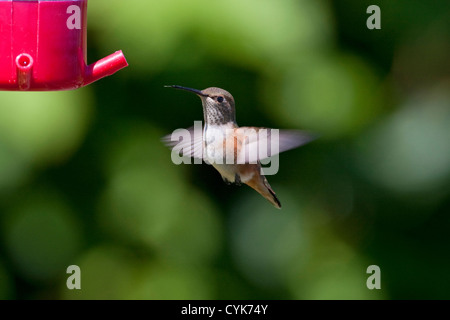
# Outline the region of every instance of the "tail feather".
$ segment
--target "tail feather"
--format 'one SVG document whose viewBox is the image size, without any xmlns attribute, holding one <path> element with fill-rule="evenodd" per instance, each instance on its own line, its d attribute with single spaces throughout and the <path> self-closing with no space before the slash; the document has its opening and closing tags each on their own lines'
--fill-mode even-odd
<svg viewBox="0 0 450 320">
<path fill-rule="evenodd" d="M 269 200 L 273 205 L 279 209 L 281 209 L 281 204 L 275 193 L 268 182 L 266 178 L 264 176 L 264 184 L 269 192 L 270 192 L 273 201 Z"/>
<path fill-rule="evenodd" d="M 253 178 L 246 183 L 248 185 L 259 193 L 276 207 L 276 208 L 281 209 L 281 204 L 275 193 L 272 189 L 265 176 L 263 176 L 255 175 Z"/>
</svg>

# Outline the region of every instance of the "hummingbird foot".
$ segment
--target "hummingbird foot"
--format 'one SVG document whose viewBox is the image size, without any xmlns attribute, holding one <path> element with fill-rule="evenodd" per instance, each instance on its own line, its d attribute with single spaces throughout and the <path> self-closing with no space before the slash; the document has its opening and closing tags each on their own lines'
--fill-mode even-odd
<svg viewBox="0 0 450 320">
<path fill-rule="evenodd" d="M 227 178 L 223 177 L 222 177 L 224 182 L 228 185 L 231 185 L 231 180 L 230 182 Z"/>
<path fill-rule="evenodd" d="M 240 186 L 241 184 L 241 180 L 240 175 L 236 173 L 235 176 L 235 181 L 234 181 L 237 186 Z"/>
</svg>

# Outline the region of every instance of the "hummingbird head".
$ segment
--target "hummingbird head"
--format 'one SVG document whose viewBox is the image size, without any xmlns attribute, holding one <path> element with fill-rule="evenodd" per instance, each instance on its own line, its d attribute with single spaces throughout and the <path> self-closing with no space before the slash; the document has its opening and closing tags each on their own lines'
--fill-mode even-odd
<svg viewBox="0 0 450 320">
<path fill-rule="evenodd" d="M 219 125 L 224 124 L 231 122 L 236 123 L 235 114 L 235 104 L 233 96 L 229 92 L 225 90 L 220 88 L 214 87 L 207 88 L 203 90 L 200 90 L 174 85 L 170 87 L 193 92 L 197 94 L 201 98 L 202 102 L 204 115 L 205 123 L 211 125 L 215 124 Z"/>
</svg>

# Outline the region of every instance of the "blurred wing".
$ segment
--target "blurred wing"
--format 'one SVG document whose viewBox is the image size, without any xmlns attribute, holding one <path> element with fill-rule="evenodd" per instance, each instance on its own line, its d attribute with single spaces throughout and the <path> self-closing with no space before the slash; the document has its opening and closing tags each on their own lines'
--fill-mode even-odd
<svg viewBox="0 0 450 320">
<path fill-rule="evenodd" d="M 235 129 L 235 133 L 240 139 L 239 149 L 237 157 L 237 163 L 255 163 L 260 160 L 262 160 L 288 150 L 296 148 L 309 142 L 316 138 L 318 136 L 304 131 L 292 130 L 283 130 L 267 128 L 243 127 Z"/>
<path fill-rule="evenodd" d="M 178 153 L 183 156 L 201 159 L 203 158 L 203 148 L 204 144 L 203 139 L 203 134 L 198 132 L 194 132 L 194 127 L 191 127 L 187 129 L 176 129 L 172 134 L 164 136 L 161 140 L 167 146 Z"/>
</svg>

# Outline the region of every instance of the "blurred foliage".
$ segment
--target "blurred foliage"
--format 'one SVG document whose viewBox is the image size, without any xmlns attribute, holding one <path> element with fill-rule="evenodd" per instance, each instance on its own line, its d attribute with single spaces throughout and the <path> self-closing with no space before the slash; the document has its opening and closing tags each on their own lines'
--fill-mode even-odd
<svg viewBox="0 0 450 320">
<path fill-rule="evenodd" d="M 450 299 L 450 240 L 448 234 L 450 220 L 450 3 L 446 0 L 425 1 L 298 0 L 136 1 L 89 1 L 88 64 L 121 48 L 131 66 L 83 89 L 69 92 L 26 93 L 0 92 L 0 299 L 440 299 Z M 193 95 L 164 88 L 169 83 L 202 89 L 212 86 L 224 87 L 235 96 L 238 124 L 303 129 L 319 133 L 321 138 L 304 147 L 281 155 L 279 174 L 267 177 L 284 206 L 279 212 L 250 188 L 225 185 L 217 172 L 209 165 L 173 165 L 169 150 L 159 141 L 162 136 L 203 118 L 200 100 Z M 366 8 L 373 3 L 381 6 L 381 30 L 368 30 Z M 81 267 L 81 290 L 68 290 L 66 268 L 73 263 Z M 381 268 L 381 290 L 366 289 L 367 267 L 374 264 Z"/>
</svg>

